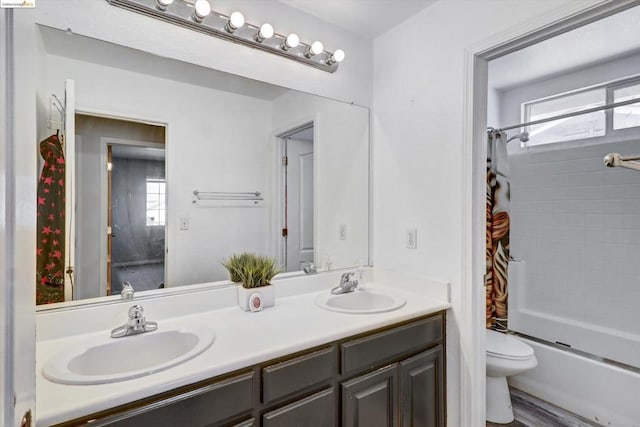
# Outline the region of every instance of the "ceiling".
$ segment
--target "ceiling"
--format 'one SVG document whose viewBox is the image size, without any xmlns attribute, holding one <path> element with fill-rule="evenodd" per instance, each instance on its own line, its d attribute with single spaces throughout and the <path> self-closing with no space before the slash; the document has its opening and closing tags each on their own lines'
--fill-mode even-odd
<svg viewBox="0 0 640 427">
<path fill-rule="evenodd" d="M 165 150 L 160 148 L 155 148 L 138 146 L 114 144 L 112 147 L 112 155 L 116 158 L 120 158 L 142 160 L 165 161 Z"/>
<path fill-rule="evenodd" d="M 373 39 L 391 29 L 438 0 L 278 0 L 282 3 L 340 27 L 364 38 Z"/>
<path fill-rule="evenodd" d="M 313 135 L 314 131 L 313 127 L 309 127 L 290 135 L 289 138 L 308 142 L 313 142 Z"/>
<path fill-rule="evenodd" d="M 633 53 L 640 52 L 640 6 L 638 6 L 547 40 L 489 62 L 489 86 L 495 89 L 504 90 L 528 82 L 552 77 L 559 74 L 604 62 Z"/>
</svg>

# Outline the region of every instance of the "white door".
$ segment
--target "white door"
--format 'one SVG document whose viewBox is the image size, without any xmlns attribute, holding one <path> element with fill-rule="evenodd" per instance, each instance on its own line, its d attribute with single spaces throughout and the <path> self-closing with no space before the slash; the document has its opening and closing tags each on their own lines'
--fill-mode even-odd
<svg viewBox="0 0 640 427">
<path fill-rule="evenodd" d="M 36 185 L 36 160 L 38 137 L 36 127 L 29 119 L 36 117 L 16 114 L 17 111 L 35 111 L 34 92 L 28 90 L 34 87 L 32 74 L 15 72 L 18 60 L 22 66 L 34 58 L 28 33 L 25 37 L 4 37 L 9 34 L 16 35 L 15 15 L 11 9 L 0 9 L 0 26 L 3 34 L 0 38 L 0 106 L 0 328 L 0 384 L 0 425 L 10 427 L 19 426 L 23 415 L 27 413 L 33 414 L 35 407 L 35 309 L 36 223 L 35 219 L 37 198 Z"/>
<path fill-rule="evenodd" d="M 293 139 L 287 139 L 286 143 L 287 163 L 287 178 L 286 203 L 288 236 L 287 237 L 287 256 L 286 271 L 300 271 L 303 267 L 303 263 L 314 263 L 313 220 L 313 142 Z"/>
<path fill-rule="evenodd" d="M 65 106 L 64 129 L 65 165 L 65 231 L 66 235 L 65 250 L 64 298 L 67 302 L 73 300 L 73 282 L 74 278 L 73 274 L 75 262 L 74 254 L 75 250 L 75 219 L 76 215 L 75 206 L 75 160 L 76 155 L 75 146 L 75 89 L 74 80 L 68 79 L 65 82 Z"/>
</svg>

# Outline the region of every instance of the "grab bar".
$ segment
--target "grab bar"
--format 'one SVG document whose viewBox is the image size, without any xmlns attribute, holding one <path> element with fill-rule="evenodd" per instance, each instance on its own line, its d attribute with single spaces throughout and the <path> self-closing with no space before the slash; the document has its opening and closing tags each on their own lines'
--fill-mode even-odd
<svg viewBox="0 0 640 427">
<path fill-rule="evenodd" d="M 196 190 L 194 190 L 193 193 L 198 199 L 203 200 L 263 200 L 259 197 L 261 196 L 261 191 L 247 192 L 207 192 Z"/>
</svg>

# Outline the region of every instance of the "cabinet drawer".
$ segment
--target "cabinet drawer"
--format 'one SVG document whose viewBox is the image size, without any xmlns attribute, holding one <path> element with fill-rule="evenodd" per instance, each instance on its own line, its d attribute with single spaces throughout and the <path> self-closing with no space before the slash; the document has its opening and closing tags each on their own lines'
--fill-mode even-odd
<svg viewBox="0 0 640 427">
<path fill-rule="evenodd" d="M 262 398 L 265 404 L 306 391 L 311 391 L 314 387 L 319 388 L 325 384 L 329 384 L 335 373 L 336 358 L 335 347 L 330 347 L 264 368 L 262 372 L 263 383 Z"/>
<path fill-rule="evenodd" d="M 198 388 L 183 394 L 154 402 L 111 417 L 100 420 L 95 425 L 106 425 L 122 427 L 133 426 L 171 427 L 180 425 L 197 426 L 215 426 L 228 421 L 252 410 L 253 406 L 253 394 L 254 374 L 251 372 Z"/>
<path fill-rule="evenodd" d="M 257 427 L 258 424 L 257 424 L 255 419 L 254 418 L 250 418 L 250 419 L 244 421 L 233 425 L 232 427 Z"/>
<path fill-rule="evenodd" d="M 263 427 L 330 427 L 336 425 L 336 401 L 334 389 L 330 388 L 321 392 L 300 400 L 276 410 L 267 413 L 263 415 Z"/>
<path fill-rule="evenodd" d="M 442 340 L 442 315 L 425 319 L 365 337 L 341 344 L 341 373 L 344 375 L 372 368 L 388 362 L 393 359 L 408 355 L 422 349 L 431 344 L 436 343 Z"/>
</svg>

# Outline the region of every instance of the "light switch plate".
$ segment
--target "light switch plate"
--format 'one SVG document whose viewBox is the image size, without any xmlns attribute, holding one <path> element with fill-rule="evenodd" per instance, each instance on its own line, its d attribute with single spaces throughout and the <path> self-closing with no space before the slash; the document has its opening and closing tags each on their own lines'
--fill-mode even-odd
<svg viewBox="0 0 640 427">
<path fill-rule="evenodd" d="M 347 238 L 347 228 L 346 224 L 340 224 L 339 229 L 339 236 L 340 240 L 346 240 Z"/>
<path fill-rule="evenodd" d="M 189 217 L 180 217 L 179 222 L 181 223 L 179 224 L 180 230 L 189 230 Z"/>
<path fill-rule="evenodd" d="M 407 248 L 412 249 L 417 249 L 417 229 L 415 228 L 409 228 L 408 230 L 407 228 L 406 239 L 406 244 Z"/>
</svg>

